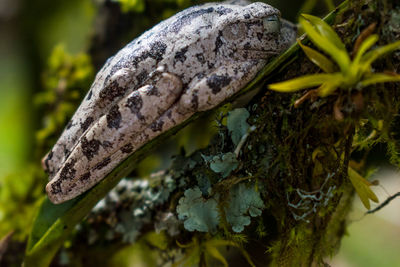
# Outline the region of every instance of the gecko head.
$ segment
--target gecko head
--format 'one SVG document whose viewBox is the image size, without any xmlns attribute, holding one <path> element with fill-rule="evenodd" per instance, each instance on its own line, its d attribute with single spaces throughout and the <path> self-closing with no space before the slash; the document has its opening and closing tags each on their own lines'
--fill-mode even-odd
<svg viewBox="0 0 400 267">
<path fill-rule="evenodd" d="M 282 19 L 279 10 L 271 6 L 264 3 L 257 2 L 250 4 L 241 3 L 232 5 L 232 9 L 236 12 L 231 12 L 225 16 L 216 19 L 216 23 L 219 24 L 221 29 L 216 38 L 216 50 L 220 45 L 220 54 L 225 57 L 230 57 L 239 60 L 258 59 L 260 58 L 267 59 L 287 49 L 295 40 L 297 31 L 295 26 L 289 22 Z"/>
</svg>

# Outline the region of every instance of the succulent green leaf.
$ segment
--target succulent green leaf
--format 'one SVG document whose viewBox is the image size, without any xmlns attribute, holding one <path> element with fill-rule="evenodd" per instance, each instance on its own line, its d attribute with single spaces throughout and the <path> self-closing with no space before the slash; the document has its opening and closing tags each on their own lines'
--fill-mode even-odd
<svg viewBox="0 0 400 267">
<path fill-rule="evenodd" d="M 306 14 L 302 14 L 301 16 L 303 17 L 307 20 L 317 29 L 320 34 L 320 35 L 324 37 L 333 44 L 340 50 L 344 52 L 346 52 L 346 50 L 345 46 L 338 35 L 336 33 L 329 24 L 328 25 L 325 21 L 318 17 Z"/>
<path fill-rule="evenodd" d="M 210 245 L 206 245 L 206 252 L 219 261 L 223 264 L 223 266 L 227 267 L 229 266 L 228 263 L 225 258 L 215 246 Z"/>
<path fill-rule="evenodd" d="M 309 47 L 304 45 L 299 41 L 298 42 L 299 46 L 300 46 L 309 59 L 316 65 L 321 68 L 324 72 L 329 73 L 331 73 L 335 71 L 335 67 L 334 63 L 325 56 L 317 51 Z"/>
<path fill-rule="evenodd" d="M 365 54 L 366 55 L 362 57 L 361 64 L 362 64 L 369 67 L 376 59 L 394 51 L 400 49 L 400 41 L 396 41 L 396 42 L 380 47 L 369 52 Z"/>
<path fill-rule="evenodd" d="M 378 198 L 377 197 L 370 187 L 372 184 L 364 178 L 353 169 L 350 166 L 348 169 L 348 176 L 358 195 L 364 206 L 369 210 L 370 208 L 370 204 L 369 200 L 371 200 L 377 203 L 379 202 Z"/>
<path fill-rule="evenodd" d="M 369 49 L 377 42 L 379 38 L 378 35 L 374 34 L 372 35 L 370 35 L 367 39 L 363 41 L 358 50 L 355 57 L 354 58 L 353 64 L 359 64 L 359 63 L 362 58 L 362 57 L 366 52 Z"/>
<path fill-rule="evenodd" d="M 269 89 L 281 92 L 293 92 L 308 88 L 310 88 L 321 85 L 328 82 L 333 82 L 338 81 L 341 77 L 341 73 L 335 73 L 331 74 L 316 74 L 306 75 L 296 78 L 278 83 L 268 85 Z"/>
<path fill-rule="evenodd" d="M 378 83 L 393 82 L 400 82 L 400 75 L 391 75 L 383 73 L 376 73 L 378 74 L 373 74 L 359 83 L 359 84 L 361 87 L 365 87 L 370 85 Z"/>
<path fill-rule="evenodd" d="M 319 96 L 324 97 L 328 96 L 329 95 L 335 91 L 340 84 L 341 81 L 339 80 L 337 81 L 332 81 L 326 82 L 323 84 L 318 88 L 318 92 Z"/>
<path fill-rule="evenodd" d="M 230 246 L 238 248 L 247 261 L 248 263 L 251 267 L 255 267 L 255 265 L 251 259 L 249 255 L 244 248 L 239 245 L 238 243 L 228 240 L 217 239 L 213 239 L 209 241 L 207 241 L 206 246 L 218 247 L 219 246 Z"/>
<path fill-rule="evenodd" d="M 322 50 L 332 57 L 339 66 L 343 73 L 348 70 L 350 63 L 350 59 L 345 49 L 342 49 L 336 46 L 335 42 L 337 41 L 329 39 L 325 36 L 321 35 L 321 34 L 316 28 L 319 26 L 315 26 L 309 21 L 303 17 L 300 17 L 300 23 L 309 37 L 313 42 L 317 46 Z M 326 31 L 323 32 L 326 33 Z"/>
</svg>

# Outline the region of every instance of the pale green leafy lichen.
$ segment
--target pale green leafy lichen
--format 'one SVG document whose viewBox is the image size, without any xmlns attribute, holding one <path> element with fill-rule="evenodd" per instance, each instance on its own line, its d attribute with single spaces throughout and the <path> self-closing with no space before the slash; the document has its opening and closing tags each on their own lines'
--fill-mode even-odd
<svg viewBox="0 0 400 267">
<path fill-rule="evenodd" d="M 250 127 L 251 126 L 247 123 L 247 119 L 248 119 L 250 115 L 248 111 L 244 108 L 238 108 L 233 110 L 228 113 L 227 122 L 227 127 L 231 136 L 233 142 L 236 147 L 239 143 L 243 135 L 245 135 L 248 131 Z"/>
<path fill-rule="evenodd" d="M 262 210 L 265 206 L 262 200 L 258 191 L 256 191 L 254 185 L 248 186 L 242 183 L 235 186 L 230 190 L 230 195 L 228 201 L 229 204 L 227 208 L 225 208 L 226 218 L 229 224 L 231 224 L 233 231 L 238 233 L 243 231 L 245 226 L 249 225 L 251 221 L 249 216 L 256 217 L 261 215 Z"/>
<path fill-rule="evenodd" d="M 227 177 L 229 174 L 237 168 L 239 163 L 237 159 L 235 154 L 231 152 L 217 156 L 214 156 L 210 162 L 210 167 L 213 171 L 217 173 L 221 173 L 223 178 Z"/>
<path fill-rule="evenodd" d="M 178 218 L 184 221 L 184 228 L 190 231 L 211 232 L 215 231 L 217 226 L 219 222 L 219 215 L 217 207 L 217 201 L 212 198 L 208 199 L 204 199 L 200 190 L 197 186 L 196 188 L 186 190 L 183 197 L 179 200 L 179 204 L 177 207 Z"/>
</svg>

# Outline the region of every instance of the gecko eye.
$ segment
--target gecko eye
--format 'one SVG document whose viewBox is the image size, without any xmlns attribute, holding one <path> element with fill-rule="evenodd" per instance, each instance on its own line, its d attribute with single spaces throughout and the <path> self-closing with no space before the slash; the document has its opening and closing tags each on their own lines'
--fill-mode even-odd
<svg viewBox="0 0 400 267">
<path fill-rule="evenodd" d="M 281 22 L 278 16 L 277 15 L 273 15 L 263 19 L 263 26 L 266 33 L 279 33 L 280 31 L 281 26 Z"/>
<path fill-rule="evenodd" d="M 245 36 L 246 34 L 246 27 L 244 23 L 239 22 L 239 23 L 230 24 L 224 28 L 223 33 L 224 37 L 228 39 L 229 40 L 236 40 L 241 38 Z"/>
</svg>

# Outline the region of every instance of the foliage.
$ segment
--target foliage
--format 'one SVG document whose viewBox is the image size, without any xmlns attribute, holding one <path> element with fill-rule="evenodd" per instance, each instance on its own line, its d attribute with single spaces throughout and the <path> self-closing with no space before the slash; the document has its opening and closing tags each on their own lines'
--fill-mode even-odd
<svg viewBox="0 0 400 267">
<path fill-rule="evenodd" d="M 120 3 L 121 7 L 121 10 L 124 12 L 131 12 L 131 11 L 140 13 L 144 11 L 145 7 L 145 1 L 143 0 L 114 0 L 112 1 Z"/>
<path fill-rule="evenodd" d="M 37 204 L 37 199 L 41 197 L 43 183 L 39 182 L 43 178 L 40 171 L 37 166 L 32 164 L 28 166 L 22 171 L 11 174 L 0 180 L 0 237 L 2 237 L 10 231 L 15 231 L 14 237 L 15 237 L 19 240 L 24 240 L 29 233 L 35 208 Z"/>
<path fill-rule="evenodd" d="M 47 62 L 47 68 L 43 80 L 44 90 L 36 95 L 34 100 L 37 107 L 44 110 L 45 116 L 43 119 L 44 127 L 36 133 L 37 144 L 40 149 L 41 153 L 45 152 L 55 140 L 68 120 L 72 115 L 82 96 L 82 91 L 89 87 L 94 75 L 94 69 L 91 63 L 90 57 L 86 54 L 82 53 L 76 55 L 72 55 L 66 52 L 63 46 L 59 44 L 53 50 Z"/>
<path fill-rule="evenodd" d="M 319 86 L 316 90 L 321 97 L 325 97 L 334 93 L 337 89 L 348 90 L 359 90 L 373 84 L 379 83 L 400 81 L 400 75 L 394 74 L 378 73 L 374 73 L 371 66 L 373 62 L 379 58 L 400 48 L 400 41 L 367 52 L 378 40 L 378 36 L 374 34 L 369 36 L 359 47 L 353 59 L 348 54 L 345 46 L 332 28 L 322 20 L 317 17 L 309 15 L 302 15 L 300 22 L 305 31 L 314 44 L 330 56 L 336 63 L 341 72 L 335 72 L 334 63 L 322 54 L 312 48 L 301 45 L 308 58 L 327 73 L 306 75 L 295 79 L 269 85 L 269 89 L 281 92 L 293 92 L 304 89 Z"/>
<path fill-rule="evenodd" d="M 370 188 L 373 184 L 364 178 L 353 169 L 349 166 L 348 172 L 348 176 L 363 204 L 368 210 L 370 209 L 370 205 L 369 200 L 371 200 L 377 203 L 380 202 L 375 194 Z"/>
<path fill-rule="evenodd" d="M 309 15 L 302 15 L 300 22 L 305 31 L 313 43 L 327 54 L 335 61 L 336 65 L 324 55 L 298 41 L 299 45 L 310 60 L 316 65 L 322 69 L 325 73 L 321 74 L 312 74 L 286 81 L 269 85 L 269 89 L 281 92 L 293 92 L 312 87 L 319 86 L 315 91 L 319 96 L 324 97 L 337 93 L 337 89 L 346 90 L 349 92 L 355 90 L 359 91 L 366 87 L 377 83 L 394 82 L 400 82 L 400 75 L 389 73 L 375 73 L 371 64 L 379 58 L 400 48 L 400 41 L 377 48 L 369 52 L 366 52 L 378 42 L 378 35 L 372 34 L 367 37 L 356 47 L 353 60 L 352 60 L 339 36 L 335 32 L 327 23 L 317 17 Z M 353 169 L 349 168 L 348 173 L 349 178 L 356 190 L 365 207 L 370 210 L 369 198 L 374 202 L 378 202 L 377 197 L 370 188 L 372 184 L 360 175 Z M 341 72 L 336 72 L 337 66 L 338 66 Z M 340 120 L 342 116 L 337 116 Z"/>
</svg>

